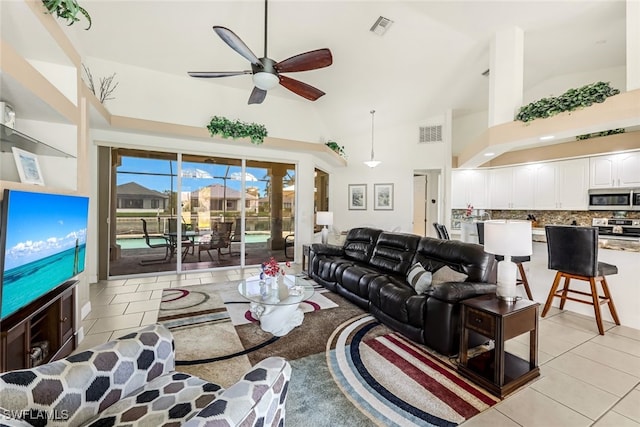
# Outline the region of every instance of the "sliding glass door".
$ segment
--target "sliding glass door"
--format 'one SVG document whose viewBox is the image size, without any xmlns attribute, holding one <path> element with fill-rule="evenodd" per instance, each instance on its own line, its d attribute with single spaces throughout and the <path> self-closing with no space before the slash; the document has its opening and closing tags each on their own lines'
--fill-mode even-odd
<svg viewBox="0 0 640 427">
<path fill-rule="evenodd" d="M 117 276 L 166 271 L 185 271 L 259 264 L 273 257 L 280 262 L 293 258 L 293 241 L 295 229 L 295 165 L 272 162 L 215 157 L 121 149 L 112 149 L 112 201 L 109 214 L 111 253 L 109 267 L 109 276 Z"/>
</svg>

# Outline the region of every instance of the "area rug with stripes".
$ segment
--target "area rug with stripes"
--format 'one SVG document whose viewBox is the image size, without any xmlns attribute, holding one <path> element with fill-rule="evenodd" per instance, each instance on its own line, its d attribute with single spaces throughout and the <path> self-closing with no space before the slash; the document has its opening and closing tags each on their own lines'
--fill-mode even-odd
<svg viewBox="0 0 640 427">
<path fill-rule="evenodd" d="M 305 313 L 303 324 L 281 338 L 262 330 L 249 311 L 249 303 L 237 293 L 237 281 L 164 290 L 158 320 L 171 330 L 175 338 L 177 370 L 193 374 L 226 387 L 236 382 L 252 365 L 269 356 L 282 356 L 289 360 L 293 368 L 287 403 L 286 426 L 455 426 L 497 403 L 498 399 L 457 374 L 454 363 L 423 346 L 412 342 L 378 322 L 369 314 L 338 295 L 317 286 L 315 294 L 300 306 Z"/>
</svg>

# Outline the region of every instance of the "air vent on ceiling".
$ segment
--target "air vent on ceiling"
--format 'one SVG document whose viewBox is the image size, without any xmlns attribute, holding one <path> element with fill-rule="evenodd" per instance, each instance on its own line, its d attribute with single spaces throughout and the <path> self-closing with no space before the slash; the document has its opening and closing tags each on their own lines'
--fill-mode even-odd
<svg viewBox="0 0 640 427">
<path fill-rule="evenodd" d="M 442 125 L 436 125 L 434 126 L 427 126 L 419 128 L 419 143 L 435 143 L 442 142 Z"/>
<path fill-rule="evenodd" d="M 390 19 L 380 16 L 373 25 L 370 29 L 370 31 L 380 36 L 381 36 L 386 32 L 393 22 Z"/>
</svg>

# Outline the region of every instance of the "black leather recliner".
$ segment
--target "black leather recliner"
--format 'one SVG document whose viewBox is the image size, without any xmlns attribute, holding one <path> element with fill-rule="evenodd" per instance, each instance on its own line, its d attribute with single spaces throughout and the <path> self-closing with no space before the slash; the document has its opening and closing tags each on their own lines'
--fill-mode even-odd
<svg viewBox="0 0 640 427">
<path fill-rule="evenodd" d="M 313 244 L 310 251 L 309 274 L 314 280 L 372 313 L 378 320 L 412 340 L 426 345 L 443 354 L 451 356 L 458 352 L 460 327 L 460 300 L 495 292 L 495 260 L 493 255 L 485 253 L 481 245 L 448 240 L 443 240 L 403 233 L 395 233 L 369 228 L 356 228 L 350 230 L 342 247 L 330 245 Z M 416 262 L 420 262 L 426 270 L 434 272 L 445 265 L 468 276 L 465 282 L 446 282 L 427 294 L 418 294 L 406 281 L 407 270 Z M 480 344 L 485 338 L 473 335 L 471 345 Z"/>
</svg>

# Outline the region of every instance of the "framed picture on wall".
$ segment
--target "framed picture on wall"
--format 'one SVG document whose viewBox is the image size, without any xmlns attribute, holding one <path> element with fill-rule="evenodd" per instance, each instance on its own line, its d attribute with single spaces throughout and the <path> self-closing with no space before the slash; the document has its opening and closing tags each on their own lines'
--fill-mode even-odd
<svg viewBox="0 0 640 427">
<path fill-rule="evenodd" d="M 367 210 L 366 196 L 367 184 L 349 184 L 348 189 L 348 210 Z"/>
<path fill-rule="evenodd" d="M 374 184 L 374 210 L 393 210 L 393 206 L 394 190 L 393 184 Z"/>
<path fill-rule="evenodd" d="M 44 185 L 44 180 L 40 168 L 37 155 L 15 147 L 12 147 L 14 157 L 20 180 L 23 183 L 27 183 L 40 185 Z"/>
</svg>

